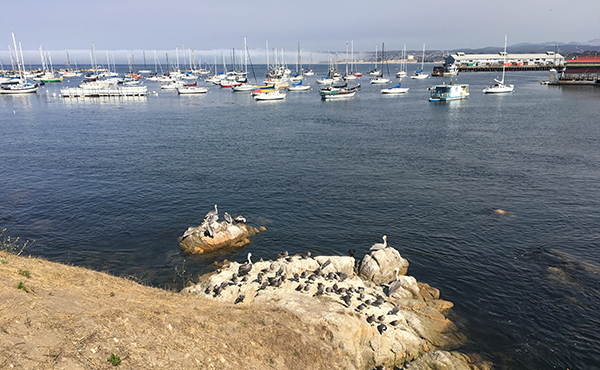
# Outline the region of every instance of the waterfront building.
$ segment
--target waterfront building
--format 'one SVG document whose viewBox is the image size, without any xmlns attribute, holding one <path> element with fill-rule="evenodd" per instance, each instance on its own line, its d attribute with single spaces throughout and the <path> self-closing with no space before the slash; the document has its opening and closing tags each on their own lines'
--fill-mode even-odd
<svg viewBox="0 0 600 370">
<path fill-rule="evenodd" d="M 594 84 L 599 83 L 600 77 L 600 57 L 596 56 L 578 56 L 566 61 L 565 65 L 565 69 L 559 80 L 559 83 L 567 83 L 569 82 L 581 84 Z"/>
<path fill-rule="evenodd" d="M 493 70 L 503 66 L 503 62 L 508 70 L 536 70 L 538 69 L 543 70 L 553 68 L 561 68 L 564 64 L 564 58 L 561 54 L 549 51 L 545 53 L 531 53 L 521 54 L 500 52 L 495 54 L 469 54 L 462 52 L 458 52 L 450 55 L 446 58 L 445 65 L 448 69 L 453 66 L 457 68 L 461 71 L 468 70 Z"/>
</svg>

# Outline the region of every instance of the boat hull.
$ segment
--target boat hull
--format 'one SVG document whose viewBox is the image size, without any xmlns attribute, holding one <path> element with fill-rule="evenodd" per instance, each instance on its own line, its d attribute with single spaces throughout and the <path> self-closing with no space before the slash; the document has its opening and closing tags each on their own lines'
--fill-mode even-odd
<svg viewBox="0 0 600 370">
<path fill-rule="evenodd" d="M 390 88 L 388 89 L 382 89 L 381 92 L 383 94 L 403 94 L 408 92 L 409 88 Z"/>
</svg>

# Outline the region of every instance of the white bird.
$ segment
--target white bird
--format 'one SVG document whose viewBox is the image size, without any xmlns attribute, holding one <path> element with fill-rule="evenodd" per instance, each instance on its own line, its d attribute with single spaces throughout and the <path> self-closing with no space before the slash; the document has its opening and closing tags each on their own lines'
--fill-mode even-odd
<svg viewBox="0 0 600 370">
<path fill-rule="evenodd" d="M 385 235 L 384 234 L 382 238 L 384 242 L 382 243 L 377 243 L 372 246 L 371 246 L 370 250 L 379 250 L 387 248 L 387 236 Z"/>
</svg>

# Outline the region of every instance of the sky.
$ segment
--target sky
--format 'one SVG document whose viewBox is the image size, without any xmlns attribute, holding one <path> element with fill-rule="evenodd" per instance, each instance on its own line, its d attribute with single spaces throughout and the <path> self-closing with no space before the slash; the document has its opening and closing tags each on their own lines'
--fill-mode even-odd
<svg viewBox="0 0 600 370">
<path fill-rule="evenodd" d="M 286 50 L 286 54 L 295 55 L 299 43 L 304 55 L 310 52 L 327 54 L 331 51 L 346 52 L 346 42 L 353 43 L 355 53 L 370 52 L 384 43 L 386 50 L 401 50 L 404 44 L 411 50 L 421 50 L 425 43 L 427 49 L 446 50 L 492 46 L 503 47 L 505 34 L 509 45 L 526 42 L 585 42 L 600 38 L 600 23 L 596 20 L 600 11 L 600 0 L 504 0 L 500 2 L 485 0 L 319 0 L 300 1 L 276 0 L 169 0 L 0 0 L 3 11 L 0 31 L 0 59 L 5 64 L 10 64 L 9 47 L 13 48 L 12 31 L 28 58 L 39 58 L 39 46 L 50 52 L 55 63 L 64 63 L 66 54 L 89 61 L 90 48 L 93 41 L 98 60 L 106 60 L 105 51 L 109 51 L 119 63 L 127 60 L 129 52 L 140 62 L 143 49 L 150 64 L 153 59 L 153 51 L 157 50 L 161 59 L 166 51 L 175 55 L 175 50 L 191 49 L 196 51 L 196 58 L 212 62 L 215 51 L 230 54 L 232 49 L 243 50 L 245 36 L 251 56 L 258 63 L 265 63 L 267 41 L 270 49 Z"/>
</svg>

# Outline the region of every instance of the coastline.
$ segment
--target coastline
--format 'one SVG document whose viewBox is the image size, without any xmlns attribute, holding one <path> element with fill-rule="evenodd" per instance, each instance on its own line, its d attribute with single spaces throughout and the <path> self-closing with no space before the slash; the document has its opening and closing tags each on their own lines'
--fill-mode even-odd
<svg viewBox="0 0 600 370">
<path fill-rule="evenodd" d="M 145 286 L 126 278 L 116 277 L 105 273 L 48 261 L 41 258 L 23 257 L 0 251 L 0 294 L 3 303 L 0 307 L 0 326 L 4 332 L 0 339 L 0 367 L 29 369 L 44 367 L 63 369 L 114 368 L 108 360 L 113 354 L 119 358 L 124 368 L 155 368 L 276 369 L 298 368 L 315 369 L 371 369 L 369 364 L 357 364 L 340 343 L 333 340 L 333 328 L 325 326 L 320 320 L 302 320 L 302 312 L 293 306 L 275 305 L 267 301 L 241 305 L 170 292 L 161 289 Z M 460 370 L 460 364 L 470 364 L 472 368 L 489 369 L 488 364 L 482 360 L 475 364 L 467 355 L 432 349 L 412 363 L 412 369 L 428 369 L 430 364 L 451 362 Z"/>
</svg>

